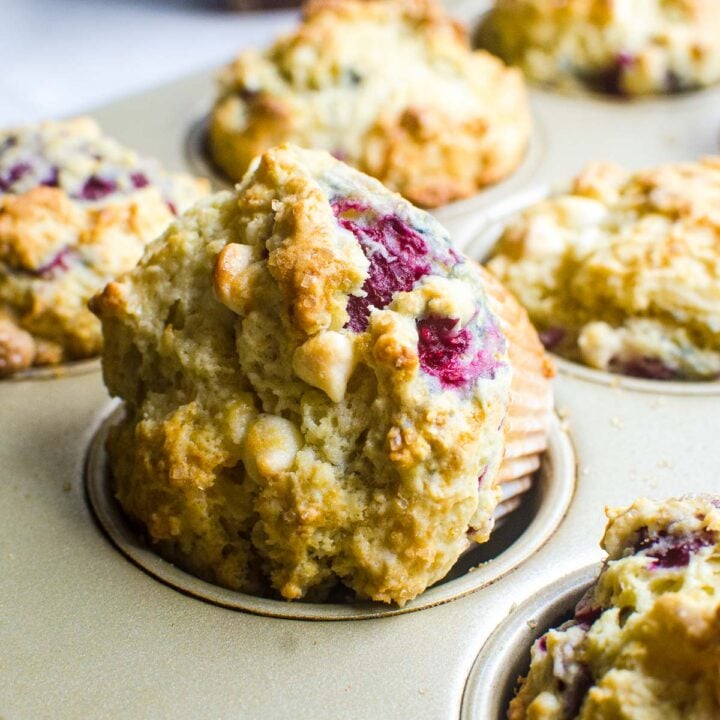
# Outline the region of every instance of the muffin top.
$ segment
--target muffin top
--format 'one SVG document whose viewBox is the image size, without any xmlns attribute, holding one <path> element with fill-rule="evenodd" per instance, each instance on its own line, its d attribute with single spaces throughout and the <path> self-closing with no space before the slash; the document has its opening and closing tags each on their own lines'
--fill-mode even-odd
<svg viewBox="0 0 720 720">
<path fill-rule="evenodd" d="M 109 391 L 125 400 L 125 418 L 112 433 L 108 447 L 117 495 L 126 512 L 143 524 L 160 551 L 193 572 L 234 589 L 286 598 L 322 599 L 339 580 L 361 597 L 403 604 L 445 574 L 466 546 L 468 529 L 487 523 L 498 500 L 497 473 L 503 450 L 502 423 L 507 408 L 510 377 L 506 342 L 488 305 L 480 272 L 452 248 L 447 233 L 433 218 L 325 153 L 281 146 L 260 156 L 236 191 L 220 193 L 194 207 L 148 248 L 138 267 L 112 283 L 93 302 L 104 328 L 103 368 Z"/>
<path fill-rule="evenodd" d="M 675 164 L 633 173 L 606 163 L 591 164 L 575 181 L 571 193 L 551 198 L 530 208 L 508 226 L 488 266 L 517 296 L 541 331 L 546 346 L 567 357 L 603 370 L 659 379 L 716 379 L 720 374 L 720 158 L 708 158 L 696 163 Z"/>
<path fill-rule="evenodd" d="M 649 0 L 639 3 L 635 0 L 566 0 L 497 0 L 484 34 L 487 44 L 508 61 L 521 67 L 529 76 L 540 82 L 571 87 L 584 84 L 601 91 L 633 95 L 674 92 L 715 83 L 720 79 L 720 7 L 715 0 Z"/>
<path fill-rule="evenodd" d="M 530 669 L 509 709 L 508 720 L 581 720 L 635 718 L 661 718 L 665 720 L 709 720 L 720 716 L 720 622 L 720 498 L 699 496 L 656 502 L 641 498 L 626 508 L 609 510 L 609 521 L 602 544 L 609 555 L 597 581 L 577 606 L 572 620 L 540 637 L 532 647 Z"/>
<path fill-rule="evenodd" d="M 432 207 L 466 196 L 510 173 L 518 164 L 526 147 L 530 126 L 526 94 L 521 75 L 484 51 L 472 52 L 462 29 L 432 0 L 316 0 L 304 6 L 302 25 L 264 52 L 244 51 L 220 77 L 220 94 L 212 113 L 209 139 L 214 160 L 232 179 L 240 180 L 253 157 L 284 140 L 311 148 L 323 149 L 374 177 L 415 203 Z"/>
<path fill-rule="evenodd" d="M 154 160 L 144 159 L 105 135 L 90 117 L 60 122 L 47 122 L 0 133 L 0 376 L 34 363 L 54 362 L 97 354 L 100 343 L 100 325 L 85 306 L 86 301 L 113 276 L 130 268 L 138 261 L 145 243 L 159 234 L 176 214 L 208 191 L 206 182 L 183 175 L 169 175 Z"/>
</svg>

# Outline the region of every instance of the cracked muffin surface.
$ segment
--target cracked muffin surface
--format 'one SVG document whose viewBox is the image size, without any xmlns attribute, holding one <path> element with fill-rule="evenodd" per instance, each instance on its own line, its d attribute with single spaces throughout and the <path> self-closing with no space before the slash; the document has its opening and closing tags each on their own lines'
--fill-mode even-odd
<svg viewBox="0 0 720 720">
<path fill-rule="evenodd" d="M 162 232 L 173 217 L 207 192 L 207 183 L 182 174 L 168 174 L 154 161 L 143 158 L 102 133 L 96 123 L 88 117 L 33 125 L 0 133 L 0 377 L 33 366 L 89 357 L 99 354 L 101 342 L 100 324 L 86 306 L 87 301 L 114 276 L 132 267 L 140 257 L 145 244 Z"/>
<path fill-rule="evenodd" d="M 452 248 L 446 232 L 432 217 L 326 154 L 282 145 L 260 157 L 236 191 L 220 193 L 194 207 L 151 244 L 137 268 L 111 283 L 92 303 L 105 329 L 104 374 L 111 393 L 125 400 L 125 417 L 110 435 L 108 448 L 117 497 L 127 513 L 144 525 L 160 552 L 202 577 L 244 592 L 320 600 L 340 581 L 361 597 L 403 604 L 445 575 L 467 544 L 469 533 L 486 540 L 499 497 L 498 475 L 504 447 L 503 423 L 508 407 L 511 379 L 507 342 L 488 303 L 480 271 Z"/>
<path fill-rule="evenodd" d="M 540 82 L 567 87 L 587 86 L 604 92 L 637 95 L 669 93 L 710 85 L 720 81 L 720 7 L 715 0 L 649 0 L 640 3 L 633 0 L 570 0 L 564 3 L 553 0 L 497 0 L 484 31 L 487 45 L 511 63 L 520 66 L 528 76 Z"/>
<path fill-rule="evenodd" d="M 240 181 L 252 158 L 272 146 L 286 141 L 310 148 L 323 149 L 381 181 L 416 204 L 432 208 L 469 195 L 511 173 L 523 158 L 530 130 L 530 118 L 522 75 L 484 51 L 471 51 L 464 33 L 433 0 L 316 0 L 305 5 L 302 23 L 295 31 L 277 40 L 266 52 L 246 50 L 219 76 L 220 92 L 210 118 L 210 148 L 213 159 L 230 178 Z"/>
<path fill-rule="evenodd" d="M 532 647 L 530 669 L 508 711 L 509 720 L 710 720 L 720 715 L 720 497 L 690 496 L 661 502 L 639 499 L 628 507 L 608 511 L 609 522 L 601 545 L 609 554 L 597 580 L 576 607 L 573 619 L 539 637 Z"/>
<path fill-rule="evenodd" d="M 571 192 L 536 204 L 508 224 L 487 267 L 515 294 L 528 311 L 547 347 L 563 356 L 603 370 L 647 378 L 691 380 L 715 380 L 720 374 L 720 157 L 712 157 L 696 163 L 670 164 L 646 171 L 630 172 L 608 163 L 591 164 L 575 181 Z"/>
</svg>

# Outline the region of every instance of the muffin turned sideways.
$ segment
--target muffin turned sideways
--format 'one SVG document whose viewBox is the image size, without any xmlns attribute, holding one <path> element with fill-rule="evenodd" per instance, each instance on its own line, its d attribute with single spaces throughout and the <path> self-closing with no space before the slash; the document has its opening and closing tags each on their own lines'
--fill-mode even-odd
<svg viewBox="0 0 720 720">
<path fill-rule="evenodd" d="M 209 190 L 206 182 L 188 176 L 167 174 L 155 161 L 144 159 L 105 135 L 91 118 L 38 124 L 0 132 L 0 377 L 37 365 L 50 364 L 98 355 L 101 343 L 100 324 L 86 306 L 87 301 L 114 276 L 131 268 L 141 256 L 145 244 L 162 232 L 172 218 Z"/>
<path fill-rule="evenodd" d="M 666 720 L 713 720 L 720 717 L 720 534 L 720 497 L 691 496 L 662 502 L 641 499 L 626 508 L 609 510 L 609 521 L 602 544 L 609 555 L 598 578 L 575 609 L 574 618 L 541 636 L 532 647 L 530 669 L 508 711 L 508 720 L 640 720 L 655 718 Z"/>
<path fill-rule="evenodd" d="M 452 247 L 445 230 L 433 219 L 381 185 L 322 152 L 282 146 L 262 154 L 234 192 L 222 192 L 195 206 L 150 246 L 136 269 L 109 284 L 92 304 L 104 324 L 103 370 L 111 393 L 125 400 L 125 417 L 112 433 L 107 447 L 117 496 L 125 511 L 144 526 L 159 552 L 204 578 L 244 592 L 320 601 L 339 582 L 363 598 L 404 604 L 447 573 L 472 537 L 488 539 L 500 493 L 505 446 L 517 439 L 504 430 L 504 417 L 525 414 L 532 442 L 523 448 L 530 465 L 544 447 L 549 407 L 548 366 L 539 341 L 525 319 L 511 352 L 491 303 L 522 313 L 514 301 L 487 297 L 482 273 Z M 513 355 L 527 360 L 515 379 L 510 361 Z"/>
<path fill-rule="evenodd" d="M 305 5 L 301 24 L 295 31 L 277 40 L 267 51 L 244 50 L 219 78 L 220 92 L 210 119 L 210 151 L 215 162 L 230 178 L 240 181 L 254 156 L 283 141 L 327 151 L 347 163 L 375 177 L 416 204 L 432 208 L 468 196 L 508 175 L 518 166 L 525 152 L 531 123 L 522 75 L 484 51 L 472 52 L 464 32 L 434 0 L 316 0 Z"/>
<path fill-rule="evenodd" d="M 632 173 L 609 163 L 593 163 L 575 181 L 571 193 L 551 198 L 529 208 L 507 227 L 487 266 L 519 299 L 540 331 L 546 347 L 571 360 L 578 360 L 598 369 L 640 377 L 669 380 L 716 380 L 720 375 L 720 158 L 707 158 L 697 163 L 680 163 Z"/>
</svg>

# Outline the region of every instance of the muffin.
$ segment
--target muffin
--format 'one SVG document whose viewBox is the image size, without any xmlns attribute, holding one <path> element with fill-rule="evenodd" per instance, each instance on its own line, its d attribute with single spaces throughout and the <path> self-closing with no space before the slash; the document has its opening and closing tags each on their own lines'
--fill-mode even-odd
<svg viewBox="0 0 720 720">
<path fill-rule="evenodd" d="M 573 619 L 539 638 L 532 647 L 530 671 L 510 705 L 508 720 L 645 720 L 713 720 L 720 717 L 720 510 L 720 498 L 702 496 L 656 502 L 641 498 L 627 508 L 611 510 L 602 545 L 609 555 L 598 579 L 576 607 Z"/>
<path fill-rule="evenodd" d="M 416 204 L 432 208 L 469 195 L 511 173 L 523 158 L 531 126 L 525 88 L 521 75 L 484 51 L 472 52 L 464 33 L 433 0 L 316 0 L 305 5 L 301 25 L 264 52 L 244 51 L 219 77 L 219 96 L 212 112 L 209 132 L 210 150 L 215 163 L 233 180 L 240 180 L 254 157 L 282 141 L 322 150 L 375 177 Z"/>
<path fill-rule="evenodd" d="M 162 232 L 172 218 L 209 190 L 206 182 L 183 175 L 168 175 L 155 161 L 144 159 L 105 135 L 91 118 L 46 123 L 0 132 L 0 377 L 34 365 L 50 364 L 98 355 L 101 344 L 100 324 L 86 306 L 88 300 L 114 276 L 131 268 L 141 256 L 145 244 Z"/>
<path fill-rule="evenodd" d="M 142 525 L 160 553 L 203 578 L 236 590 L 291 599 L 322 600 L 340 582 L 361 598 L 403 604 L 445 575 L 472 538 L 488 538 L 503 479 L 525 474 L 521 467 L 510 473 L 502 463 L 506 446 L 528 468 L 546 443 L 549 368 L 529 323 L 517 330 L 512 352 L 493 308 L 510 302 L 495 289 L 491 299 L 480 270 L 454 250 L 444 229 L 429 215 L 325 153 L 281 145 L 259 157 L 235 192 L 222 192 L 196 205 L 150 246 L 136 268 L 110 284 L 93 302 L 104 331 L 103 369 L 108 390 L 125 401 L 125 418 L 111 432 L 107 446 L 116 496 L 127 514 Z M 524 422 L 529 442 L 521 442 Z M 512 357 L 520 368 L 513 378 Z"/>
<path fill-rule="evenodd" d="M 567 358 L 607 371 L 654 379 L 713 380 L 720 375 L 720 157 L 689 163 L 674 164 L 632 173 L 606 163 L 594 163 L 576 178 L 571 192 L 533 205 L 509 225 L 501 238 L 487 267 L 517 296 L 540 331 L 546 347 Z"/>
<path fill-rule="evenodd" d="M 601 91 L 631 95 L 670 93 L 712 84 L 720 80 L 720 5 L 714 0 L 650 0 L 640 3 L 633 0 L 565 0 L 498 0 L 483 30 L 483 42 L 510 63 L 520 66 L 529 77 L 539 82 L 568 87 L 585 85 Z"/>
</svg>

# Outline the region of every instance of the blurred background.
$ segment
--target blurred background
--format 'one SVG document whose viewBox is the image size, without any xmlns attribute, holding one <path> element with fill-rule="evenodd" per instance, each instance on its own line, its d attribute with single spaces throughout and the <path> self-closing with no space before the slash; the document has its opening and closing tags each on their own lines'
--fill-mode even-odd
<svg viewBox="0 0 720 720">
<path fill-rule="evenodd" d="M 297 10 L 278 7 L 294 0 L 269 0 L 270 10 L 249 9 L 256 0 L 47 0 L 0 0 L 3 20 L 0 36 L 0 127 L 51 117 L 69 115 L 210 67 L 222 65 L 244 46 L 266 46 L 279 31 L 292 27 Z"/>
</svg>

